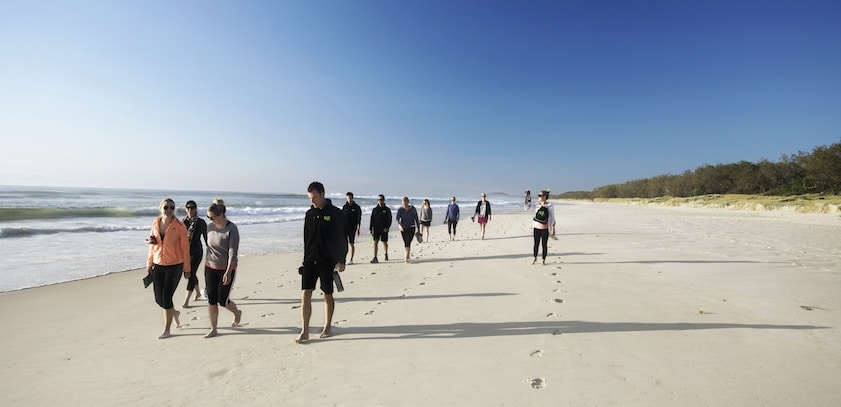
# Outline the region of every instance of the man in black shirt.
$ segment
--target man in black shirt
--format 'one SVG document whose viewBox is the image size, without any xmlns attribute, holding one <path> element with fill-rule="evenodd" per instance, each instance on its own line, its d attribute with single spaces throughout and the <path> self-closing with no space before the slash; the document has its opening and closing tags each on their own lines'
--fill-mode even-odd
<svg viewBox="0 0 841 407">
<path fill-rule="evenodd" d="M 392 221 L 392 214 L 390 208 L 385 203 L 385 195 L 379 194 L 377 206 L 373 208 L 370 221 L 369 228 L 373 241 L 374 256 L 370 263 L 378 263 L 377 255 L 378 249 L 378 242 L 383 241 L 385 260 L 388 261 L 388 234 Z"/>
<path fill-rule="evenodd" d="M 324 186 L 319 182 L 312 182 L 308 188 L 308 196 L 313 206 L 306 212 L 304 227 L 304 255 L 303 264 L 300 270 L 302 277 L 302 330 L 295 342 L 302 343 L 309 339 L 309 324 L 312 311 L 312 293 L 316 285 L 316 281 L 320 279 L 320 287 L 323 292 L 324 297 L 326 320 L 320 338 L 325 338 L 331 336 L 331 326 L 335 305 L 333 294 L 333 272 L 343 272 L 345 268 L 345 258 L 347 254 L 346 234 L 345 230 L 347 225 L 343 212 L 332 204 L 330 200 L 325 198 Z"/>
<path fill-rule="evenodd" d="M 347 240 L 349 247 L 350 258 L 347 263 L 348 265 L 353 264 L 353 260 L 355 251 L 355 237 L 360 234 L 361 214 L 361 207 L 353 200 L 354 196 L 352 192 L 347 192 L 346 197 L 346 202 L 342 209 L 344 215 L 347 221 L 347 230 L 346 228 Z"/>
</svg>

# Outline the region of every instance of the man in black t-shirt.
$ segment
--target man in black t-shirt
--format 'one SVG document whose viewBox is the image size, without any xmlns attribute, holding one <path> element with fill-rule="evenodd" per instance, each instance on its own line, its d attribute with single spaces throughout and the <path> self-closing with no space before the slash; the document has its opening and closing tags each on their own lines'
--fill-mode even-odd
<svg viewBox="0 0 841 407">
<path fill-rule="evenodd" d="M 345 260 L 347 253 L 346 234 L 345 229 L 347 225 L 343 212 L 332 204 L 330 200 L 325 198 L 324 186 L 319 182 L 312 182 L 308 188 L 308 196 L 313 206 L 306 212 L 304 227 L 304 257 L 302 266 L 299 270 L 302 276 L 302 330 L 295 342 L 302 343 L 309 339 L 309 324 L 312 311 L 312 293 L 316 286 L 316 281 L 320 280 L 320 287 L 323 292 L 325 307 L 326 320 L 320 338 L 325 338 L 331 335 L 330 329 L 335 306 L 333 295 L 333 280 L 334 272 L 343 272 L 345 268 Z"/>
<path fill-rule="evenodd" d="M 346 197 L 346 202 L 342 209 L 343 212 L 347 221 L 347 226 L 346 231 L 349 248 L 350 257 L 347 263 L 348 265 L 353 264 L 353 260 L 355 251 L 355 237 L 360 234 L 361 214 L 361 207 L 353 201 L 354 196 L 352 192 L 347 192 Z"/>
</svg>

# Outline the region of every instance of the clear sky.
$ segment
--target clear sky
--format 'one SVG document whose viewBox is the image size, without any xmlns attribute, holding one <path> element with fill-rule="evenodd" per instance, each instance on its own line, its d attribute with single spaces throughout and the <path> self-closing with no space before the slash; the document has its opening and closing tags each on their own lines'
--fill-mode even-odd
<svg viewBox="0 0 841 407">
<path fill-rule="evenodd" d="M 841 1 L 716 1 L 471 1 L 347 0 L 325 1 L 0 1 L 0 15 L 0 185 L 74 186 L 301 193 L 311 180 L 323 180 L 329 192 L 354 191 L 358 194 L 441 195 L 550 189 L 561 192 L 692 170 L 705 164 L 768 160 L 841 141 Z"/>
</svg>

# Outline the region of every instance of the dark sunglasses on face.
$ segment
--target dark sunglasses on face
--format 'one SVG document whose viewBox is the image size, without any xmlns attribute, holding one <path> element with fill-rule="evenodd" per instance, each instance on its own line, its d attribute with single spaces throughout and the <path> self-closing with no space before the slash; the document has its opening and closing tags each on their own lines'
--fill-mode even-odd
<svg viewBox="0 0 841 407">
<path fill-rule="evenodd" d="M 196 206 L 186 206 L 185 208 L 189 210 L 196 209 Z"/>
<path fill-rule="evenodd" d="M 174 206 L 168 206 L 168 205 L 163 207 L 164 210 L 174 210 L 177 208 Z"/>
</svg>

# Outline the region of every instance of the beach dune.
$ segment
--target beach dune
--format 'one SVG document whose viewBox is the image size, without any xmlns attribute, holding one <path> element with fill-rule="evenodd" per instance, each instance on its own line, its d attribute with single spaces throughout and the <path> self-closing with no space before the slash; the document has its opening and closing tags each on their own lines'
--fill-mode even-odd
<svg viewBox="0 0 841 407">
<path fill-rule="evenodd" d="M 399 233 L 391 232 L 390 261 L 371 264 L 372 247 L 366 235 L 358 238 L 355 261 L 342 275 L 346 291 L 338 294 L 332 337 L 294 344 L 300 328 L 300 253 L 241 258 L 233 298 L 243 312 L 243 327 L 225 328 L 229 313 L 221 312 L 219 337 L 202 339 L 209 327 L 206 307 L 200 304 L 181 310 L 182 327 L 171 338 L 158 340 L 163 318 L 150 289 L 142 289 L 143 270 L 1 294 L 0 404 L 5 406 L 58 405 L 194 405 L 233 401 L 246 405 L 424 406 L 429 405 L 642 405 L 841 406 L 841 255 L 841 220 L 833 215 L 559 202 L 556 207 L 559 239 L 551 241 L 546 265 L 532 265 L 531 214 L 496 215 L 488 225 L 485 241 L 478 238 L 478 226 L 467 219 L 460 222 L 458 240 L 449 243 L 445 226 L 433 226 L 429 243 L 413 244 L 413 263 L 403 264 Z M 321 300 L 314 301 L 311 337 L 316 338 L 324 319 Z M 183 280 L 174 301 L 180 305 L 186 284 Z"/>
</svg>

